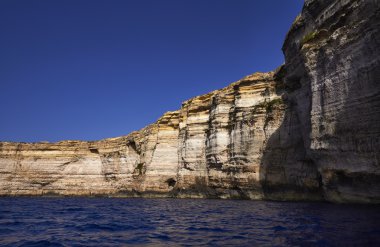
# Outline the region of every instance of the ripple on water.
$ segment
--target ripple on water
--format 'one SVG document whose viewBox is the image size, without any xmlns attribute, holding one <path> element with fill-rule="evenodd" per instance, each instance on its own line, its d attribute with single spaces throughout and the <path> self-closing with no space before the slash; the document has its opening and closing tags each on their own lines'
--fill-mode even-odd
<svg viewBox="0 0 380 247">
<path fill-rule="evenodd" d="M 209 245 L 219 246 L 224 245 L 242 246 L 263 245 L 271 246 L 296 245 L 320 246 L 349 245 L 380 245 L 380 208 L 376 206 L 335 205 L 324 203 L 294 203 L 274 202 L 185 199 L 135 199 L 89 198 L 0 198 L 0 246 L 118 246 L 123 245 L 186 246 Z"/>
</svg>

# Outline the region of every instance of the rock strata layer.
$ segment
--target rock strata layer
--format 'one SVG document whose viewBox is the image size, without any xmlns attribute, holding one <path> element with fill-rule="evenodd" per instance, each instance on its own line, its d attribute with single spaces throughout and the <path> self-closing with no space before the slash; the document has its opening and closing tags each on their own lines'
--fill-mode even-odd
<svg viewBox="0 0 380 247">
<path fill-rule="evenodd" d="M 305 2 L 304 8 L 301 15 L 297 18 L 287 36 L 283 48 L 286 60 L 285 67 L 285 85 L 288 89 L 287 98 L 294 107 L 301 124 L 301 131 L 307 159 L 313 167 L 317 167 L 320 175 L 324 198 L 329 201 L 350 202 L 380 202 L 380 54 L 380 1 L 374 0 L 310 0 Z"/>
<path fill-rule="evenodd" d="M 66 141 L 55 143 L 1 143 L 0 152 L 0 193 L 4 195 L 47 195 L 51 194 L 68 195 L 161 196 L 194 197 L 250 198 L 263 198 L 263 194 L 260 176 L 262 172 L 261 161 L 267 141 L 282 123 L 285 106 L 281 98 L 281 94 L 277 92 L 273 73 L 256 73 L 217 91 L 193 98 L 183 103 L 179 111 L 165 113 L 157 122 L 127 136 L 92 142 Z"/>
<path fill-rule="evenodd" d="M 87 195 L 167 197 L 233 198 L 287 200 L 325 200 L 339 202 L 380 202 L 380 62 L 379 42 L 380 8 L 377 0 L 307 0 L 302 11 L 293 24 L 284 42 L 285 64 L 273 72 L 252 74 L 226 87 L 184 102 L 180 110 L 166 113 L 155 123 L 126 136 L 91 142 L 77 141 L 65 141 L 54 143 L 22 143 L 0 142 L 0 195 Z"/>
</svg>

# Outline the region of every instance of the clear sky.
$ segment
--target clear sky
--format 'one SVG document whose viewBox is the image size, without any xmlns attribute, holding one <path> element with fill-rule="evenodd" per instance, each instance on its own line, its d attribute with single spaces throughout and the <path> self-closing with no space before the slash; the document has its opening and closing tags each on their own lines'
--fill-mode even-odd
<svg viewBox="0 0 380 247">
<path fill-rule="evenodd" d="M 182 102 L 190 98 L 222 87 L 256 71 L 270 71 L 283 63 L 282 44 L 289 27 L 302 8 L 304 0 L 71 0 L 0 0 L 0 141 L 55 141 L 69 139 L 93 140 L 124 135 L 156 121 L 164 112 L 179 109 Z"/>
</svg>

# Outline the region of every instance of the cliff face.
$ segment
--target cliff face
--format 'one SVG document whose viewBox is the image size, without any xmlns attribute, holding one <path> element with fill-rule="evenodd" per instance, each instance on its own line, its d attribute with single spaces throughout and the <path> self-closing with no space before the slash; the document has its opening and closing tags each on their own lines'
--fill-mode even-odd
<svg viewBox="0 0 380 247">
<path fill-rule="evenodd" d="M 380 196 L 380 85 L 380 52 L 379 48 L 380 40 L 380 2 L 375 0 L 350 0 L 330 1 L 326 0 L 318 1 L 306 1 L 302 14 L 296 20 L 287 36 L 283 49 L 286 59 L 285 68 L 286 72 L 285 84 L 288 88 L 287 96 L 294 107 L 301 124 L 301 131 L 307 158 L 318 170 L 321 175 L 324 197 L 331 201 L 346 201 L 379 202 Z"/>
<path fill-rule="evenodd" d="M 92 142 L 66 141 L 55 143 L 0 143 L 0 195 L 87 195 L 237 198 L 289 200 L 320 200 L 356 202 L 380 202 L 380 98 L 379 47 L 380 38 L 379 31 L 379 2 L 375 0 L 344 0 L 338 1 L 310 0 L 305 2 L 303 11 L 293 24 L 287 36 L 283 47 L 286 63 L 274 72 L 253 74 L 222 89 L 185 101 L 179 111 L 165 113 L 157 122 L 127 136 Z"/>
<path fill-rule="evenodd" d="M 217 91 L 191 99 L 183 103 L 181 110 L 166 113 L 155 123 L 127 136 L 93 142 L 67 141 L 56 143 L 2 143 L 0 151 L 0 193 L 4 195 L 35 195 L 48 194 L 81 195 L 169 196 L 186 197 L 263 198 L 261 182 L 261 161 L 267 140 L 282 123 L 285 106 L 276 88 L 274 73 L 256 73 Z"/>
</svg>

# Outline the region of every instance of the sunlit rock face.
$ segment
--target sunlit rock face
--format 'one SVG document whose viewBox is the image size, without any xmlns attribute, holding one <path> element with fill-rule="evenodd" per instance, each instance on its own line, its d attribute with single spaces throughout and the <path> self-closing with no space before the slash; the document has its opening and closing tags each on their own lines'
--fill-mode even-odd
<svg viewBox="0 0 380 247">
<path fill-rule="evenodd" d="M 272 135 L 281 124 L 285 107 L 279 93 L 276 92 L 276 84 L 273 73 L 256 73 L 241 80 L 221 90 L 197 97 L 183 103 L 180 113 L 179 136 L 179 145 L 178 149 L 179 161 L 178 183 L 177 190 L 180 196 L 201 196 L 229 198 L 263 198 L 260 180 L 261 168 L 261 161 L 268 138 Z"/>
<path fill-rule="evenodd" d="M 179 111 L 165 113 L 157 122 L 127 136 L 92 142 L 66 141 L 55 143 L 1 143 L 0 156 L 1 177 L 0 184 L 0 193 L 4 195 L 101 195 L 126 196 L 155 196 L 237 198 L 264 198 L 261 186 L 261 159 L 268 140 L 281 124 L 283 119 L 285 106 L 281 98 L 282 91 L 277 88 L 273 73 L 256 73 L 232 84 L 225 88 L 189 100 L 183 103 Z"/>
<path fill-rule="evenodd" d="M 380 15 L 379 1 L 373 0 L 307 0 L 301 13 L 294 22 L 284 42 L 285 64 L 273 72 L 252 74 L 222 89 L 185 101 L 179 110 L 165 113 L 157 122 L 126 136 L 91 142 L 75 141 L 64 141 L 56 143 L 20 143 L 0 142 L 0 195 L 80 195 L 168 197 L 233 198 L 285 200 L 325 200 L 337 202 L 380 202 L 380 97 L 379 36 Z"/>
</svg>

